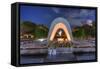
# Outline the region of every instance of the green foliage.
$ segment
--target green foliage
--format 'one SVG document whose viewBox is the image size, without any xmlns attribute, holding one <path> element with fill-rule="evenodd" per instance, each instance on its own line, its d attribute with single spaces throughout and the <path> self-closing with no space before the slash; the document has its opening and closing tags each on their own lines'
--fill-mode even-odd
<svg viewBox="0 0 100 69">
<path fill-rule="evenodd" d="M 40 38 L 47 37 L 48 33 L 48 27 L 47 27 L 43 25 L 37 25 L 36 23 L 28 22 L 30 21 L 25 21 L 21 23 L 20 26 L 21 30 L 20 28 L 20 32 L 24 33 L 28 33 L 34 35 L 35 39 Z"/>
<path fill-rule="evenodd" d="M 47 37 L 48 33 L 48 29 L 44 28 L 46 27 L 41 26 L 37 26 L 35 30 L 35 36 L 39 38 Z"/>
<path fill-rule="evenodd" d="M 28 33 L 33 33 L 35 30 L 36 24 L 28 21 L 26 21 L 20 24 L 21 32 Z"/>
<path fill-rule="evenodd" d="M 85 37 L 85 30 L 83 28 L 79 27 L 77 31 L 73 32 L 74 37 L 81 38 L 81 39 Z"/>
<path fill-rule="evenodd" d="M 74 31 L 72 32 L 74 37 L 82 39 L 90 37 L 95 37 L 95 23 L 91 23 L 94 24 L 92 26 L 86 25 L 84 25 L 80 27 L 75 27 L 74 30 L 77 29 L 77 31 Z"/>
</svg>

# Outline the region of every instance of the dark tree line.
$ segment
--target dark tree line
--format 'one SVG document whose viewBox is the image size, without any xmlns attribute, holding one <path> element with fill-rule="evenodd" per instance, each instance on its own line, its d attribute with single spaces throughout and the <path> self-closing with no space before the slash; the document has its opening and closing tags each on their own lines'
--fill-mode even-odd
<svg viewBox="0 0 100 69">
<path fill-rule="evenodd" d="M 26 34 L 30 34 L 34 35 L 35 40 L 36 38 L 40 38 L 47 37 L 48 33 L 48 27 L 42 24 L 40 25 L 39 23 L 39 25 L 35 23 L 33 23 L 29 21 L 25 21 L 21 23 L 20 24 L 20 33 Z"/>
<path fill-rule="evenodd" d="M 95 23 L 93 21 L 92 25 L 93 26 L 91 26 L 87 24 L 85 24 L 81 26 L 76 27 L 72 30 L 74 31 L 72 32 L 74 37 L 84 39 L 90 38 L 94 38 L 95 36 Z"/>
</svg>

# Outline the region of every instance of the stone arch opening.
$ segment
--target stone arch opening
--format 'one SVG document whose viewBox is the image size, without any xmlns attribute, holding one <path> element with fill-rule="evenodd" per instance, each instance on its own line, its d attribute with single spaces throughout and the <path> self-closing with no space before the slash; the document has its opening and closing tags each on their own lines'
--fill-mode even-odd
<svg viewBox="0 0 100 69">
<path fill-rule="evenodd" d="M 57 34 L 56 34 L 58 32 L 59 29 L 63 30 L 64 33 L 66 34 L 64 35 L 65 37 L 63 38 L 65 42 L 66 41 L 66 42 L 72 42 L 73 41 L 73 38 L 72 38 L 72 31 L 71 31 L 70 25 L 69 25 L 69 22 L 65 19 L 61 17 L 57 18 L 52 23 L 49 31 L 49 34 L 48 34 L 48 40 L 49 42 L 55 40 L 55 36 L 57 36 Z M 61 34 L 61 32 L 58 33 Z M 64 38 L 66 38 L 65 40 Z M 62 37 L 62 36 L 61 36 Z M 62 39 L 61 40 L 62 40 Z"/>
<path fill-rule="evenodd" d="M 51 41 L 53 41 L 55 36 L 56 36 L 57 31 L 60 29 L 61 29 L 65 32 L 65 36 L 68 38 L 65 40 L 71 41 L 71 38 L 67 28 L 64 23 L 59 23 L 55 25 L 51 33 L 50 40 Z M 62 36 L 61 35 L 61 37 L 62 37 Z"/>
<path fill-rule="evenodd" d="M 53 40 L 56 41 L 60 42 L 60 41 L 64 42 L 62 41 L 67 41 L 67 37 L 65 31 L 61 28 L 59 28 L 56 33 Z"/>
</svg>

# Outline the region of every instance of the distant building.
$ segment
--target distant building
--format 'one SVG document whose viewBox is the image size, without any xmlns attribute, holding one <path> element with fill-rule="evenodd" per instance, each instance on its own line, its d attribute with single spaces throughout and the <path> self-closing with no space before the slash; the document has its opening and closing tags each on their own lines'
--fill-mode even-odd
<svg viewBox="0 0 100 69">
<path fill-rule="evenodd" d="M 34 37 L 34 35 L 27 33 L 21 33 L 20 35 L 20 39 L 24 40 L 25 39 L 33 39 Z"/>
</svg>

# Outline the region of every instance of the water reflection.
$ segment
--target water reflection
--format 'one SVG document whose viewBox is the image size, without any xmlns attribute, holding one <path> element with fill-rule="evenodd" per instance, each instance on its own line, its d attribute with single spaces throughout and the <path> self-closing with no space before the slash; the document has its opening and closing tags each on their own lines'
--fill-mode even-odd
<svg viewBox="0 0 100 69">
<path fill-rule="evenodd" d="M 69 53 L 58 53 L 60 54 L 52 55 L 48 54 L 44 55 L 36 55 L 38 56 L 34 55 L 29 56 L 31 55 L 24 56 L 26 55 L 22 56 L 21 57 L 21 62 L 20 60 L 21 64 L 34 63 L 39 63 L 50 62 L 54 62 L 67 61 L 74 61 L 87 60 L 95 60 L 95 53 L 83 53 L 79 54 Z"/>
<path fill-rule="evenodd" d="M 95 48 L 94 43 L 95 45 L 94 41 L 91 40 L 91 43 L 85 40 L 86 41 L 76 41 L 80 43 L 73 42 L 76 44 L 74 44 L 75 46 L 74 48 L 70 48 L 61 46 L 59 49 L 59 47 L 55 48 L 51 48 L 53 47 L 46 49 L 48 48 L 45 48 L 47 43 L 46 41 L 44 42 L 40 42 L 36 41 L 32 42 L 24 42 L 24 43 L 23 45 L 23 41 L 20 47 L 20 55 L 21 53 L 20 62 L 22 64 L 37 63 L 52 62 L 58 62 L 67 61 L 65 62 L 70 61 L 74 61 L 89 60 L 95 60 L 96 57 L 95 56 L 96 52 L 95 54 Z M 85 47 L 85 46 L 89 46 L 90 47 Z M 74 53 L 77 52 L 78 52 L 79 50 L 79 53 Z M 84 45 L 84 47 L 81 46 Z"/>
</svg>

